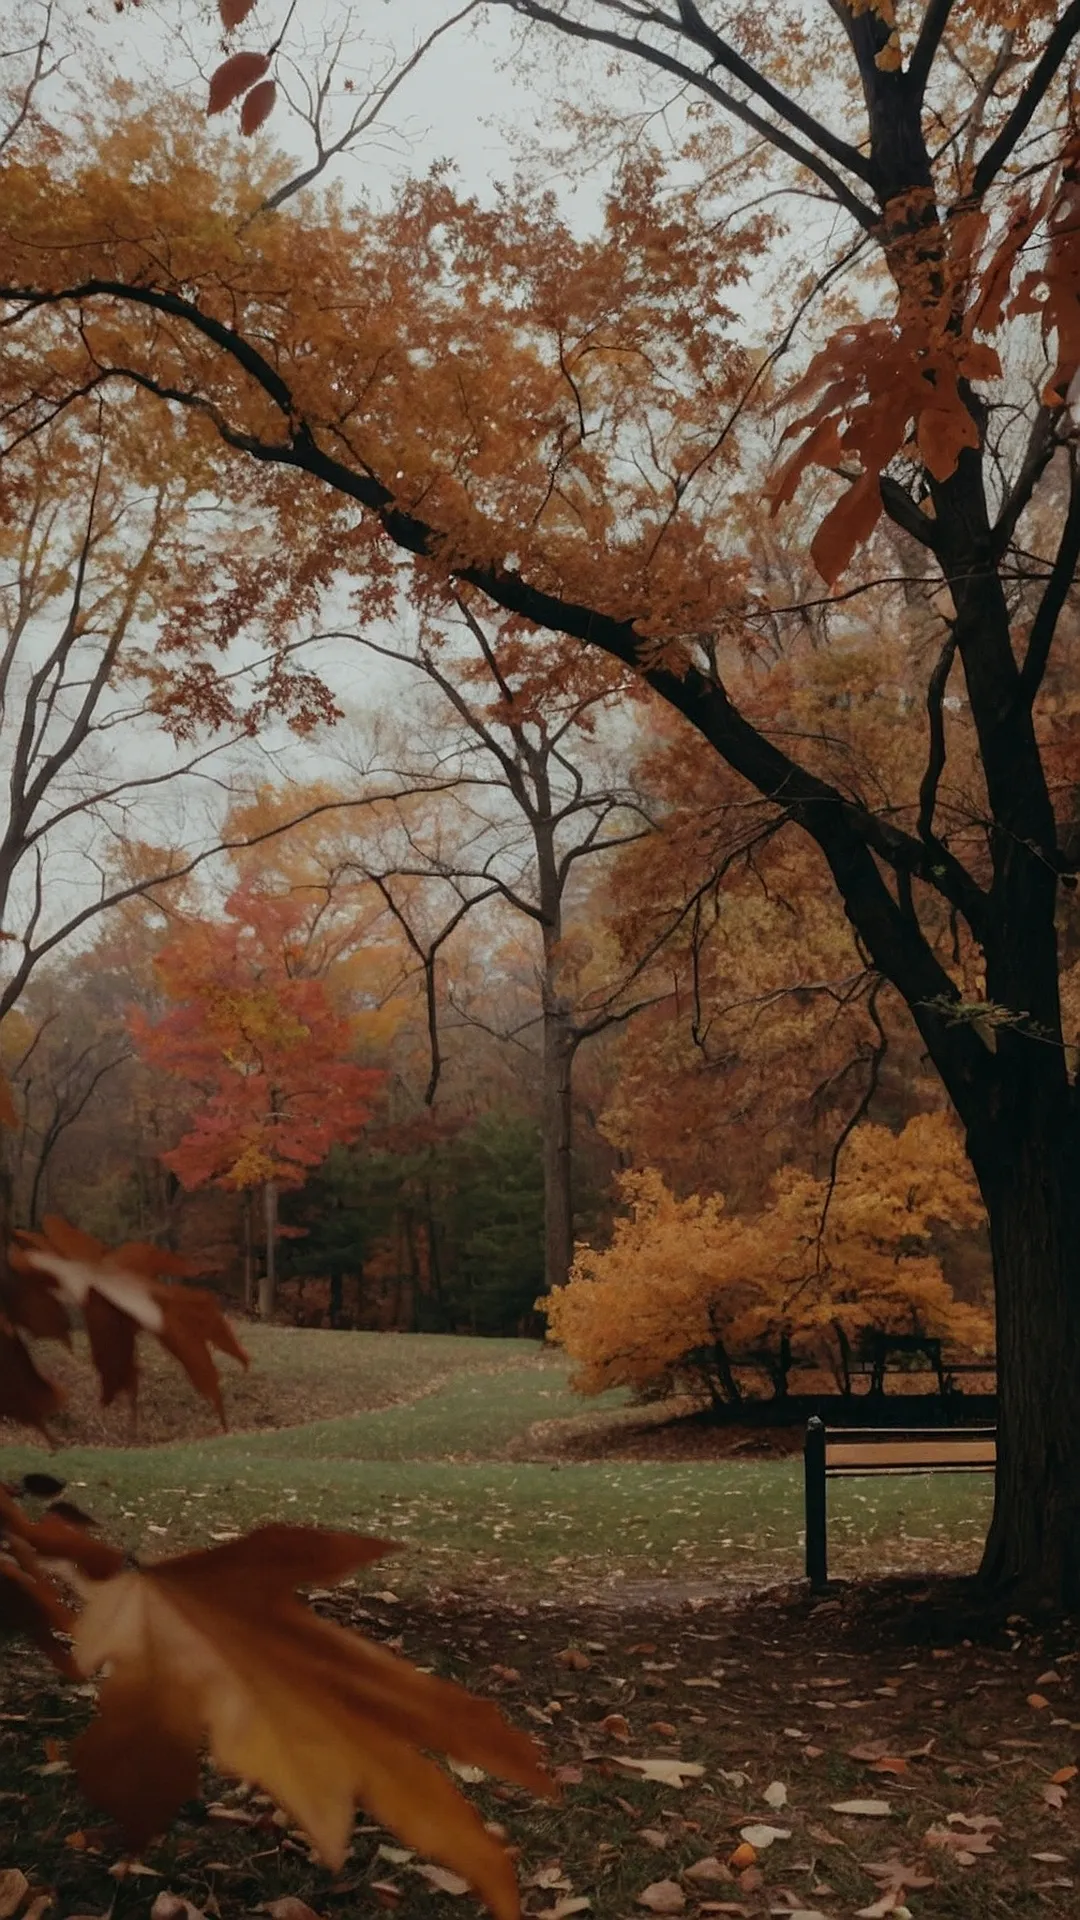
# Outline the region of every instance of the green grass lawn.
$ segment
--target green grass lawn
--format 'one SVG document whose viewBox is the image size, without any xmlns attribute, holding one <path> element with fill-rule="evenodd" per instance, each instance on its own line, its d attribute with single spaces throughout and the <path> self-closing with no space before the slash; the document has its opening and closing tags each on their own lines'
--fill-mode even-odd
<svg viewBox="0 0 1080 1920">
<path fill-rule="evenodd" d="M 406 1586 L 440 1574 L 447 1583 L 473 1579 L 556 1588 L 605 1582 L 757 1585 L 799 1577 L 802 1551 L 802 1465 L 797 1461 L 551 1462 L 505 1457 L 508 1449 L 527 1456 L 532 1424 L 580 1416 L 584 1403 L 568 1389 L 565 1366 L 524 1343 L 319 1333 L 296 1345 L 289 1334 L 255 1328 L 255 1365 L 304 1364 L 313 1380 L 340 1361 L 366 1380 L 417 1394 L 413 1402 L 271 1430 L 141 1448 L 0 1448 L 0 1474 L 11 1479 L 32 1468 L 58 1473 L 108 1531 L 139 1551 L 173 1551 L 266 1519 L 288 1519 L 378 1532 L 409 1549 L 385 1577 Z M 831 1565 L 837 1574 L 921 1567 L 973 1567 L 988 1517 L 991 1488 L 980 1477 L 960 1475 L 842 1482 L 830 1488 Z M 601 1406 L 621 1407 L 620 1396 L 608 1396 Z"/>
</svg>

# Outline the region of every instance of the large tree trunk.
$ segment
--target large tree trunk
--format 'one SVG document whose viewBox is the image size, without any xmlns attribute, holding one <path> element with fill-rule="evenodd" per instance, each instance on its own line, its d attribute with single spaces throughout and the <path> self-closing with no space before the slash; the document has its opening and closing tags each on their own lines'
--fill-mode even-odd
<svg viewBox="0 0 1080 1920">
<path fill-rule="evenodd" d="M 996 1125 L 992 1142 L 972 1141 L 973 1155 L 989 1215 L 996 1298 L 999 1416 L 998 1464 L 993 1518 L 982 1563 L 982 1578 L 993 1591 L 1025 1613 L 1080 1607 L 1080 1133 L 1073 1115 L 1048 1105 L 1043 1114 Z"/>
<path fill-rule="evenodd" d="M 574 1253 L 574 1220 L 572 1166 L 572 1076 L 576 1039 L 568 1018 L 557 1008 L 545 1011 L 543 1025 L 542 1100 L 542 1139 L 545 1239 L 544 1278 L 545 1292 L 566 1283 Z"/>
<path fill-rule="evenodd" d="M 277 1185 L 276 1180 L 270 1179 L 264 1185 L 265 1261 L 259 1287 L 259 1316 L 266 1321 L 272 1317 L 276 1302 Z"/>
</svg>

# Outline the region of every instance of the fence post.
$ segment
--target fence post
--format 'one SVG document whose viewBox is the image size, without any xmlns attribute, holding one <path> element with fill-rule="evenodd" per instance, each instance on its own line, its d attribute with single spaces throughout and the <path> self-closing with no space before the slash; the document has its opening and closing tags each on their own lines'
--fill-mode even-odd
<svg viewBox="0 0 1080 1920">
<path fill-rule="evenodd" d="M 822 1592 L 827 1585 L 826 1450 L 826 1430 L 821 1418 L 814 1416 L 808 1421 L 804 1445 L 806 1571 L 812 1592 Z"/>
</svg>

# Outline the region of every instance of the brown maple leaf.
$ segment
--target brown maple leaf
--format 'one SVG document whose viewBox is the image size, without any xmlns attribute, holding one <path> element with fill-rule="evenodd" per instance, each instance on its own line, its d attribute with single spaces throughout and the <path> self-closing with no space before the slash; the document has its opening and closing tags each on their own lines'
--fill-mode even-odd
<svg viewBox="0 0 1080 1920">
<path fill-rule="evenodd" d="M 394 1550 L 389 1543 L 347 1534 L 271 1525 L 237 1541 L 135 1570 L 75 1528 L 47 1519 L 21 1528 L 33 1552 L 61 1561 L 86 1602 L 74 1630 L 74 1664 L 87 1677 L 104 1670 L 97 1720 L 76 1743 L 72 1754 L 85 1790 L 140 1845 L 165 1826 L 177 1805 L 197 1792 L 199 1755 L 204 1742 L 221 1770 L 259 1783 L 305 1829 L 322 1858 L 337 1868 L 345 1858 L 356 1803 L 424 1855 L 464 1877 L 501 1920 L 514 1920 L 519 1906 L 510 1857 L 428 1752 L 440 1752 L 545 1794 L 553 1791 L 533 1742 L 506 1722 L 494 1705 L 416 1669 L 363 1637 L 314 1615 L 296 1596 L 297 1586 L 325 1586 Z"/>
<path fill-rule="evenodd" d="M 10 1254 L 12 1277 L 5 1289 L 4 1304 L 11 1323 L 41 1337 L 67 1338 L 69 1310 L 81 1310 L 105 1406 L 126 1391 L 134 1400 L 137 1388 L 136 1342 L 139 1331 L 150 1332 L 180 1363 L 197 1390 L 212 1403 L 224 1425 L 224 1407 L 212 1350 L 228 1354 L 246 1367 L 248 1360 L 213 1294 L 206 1290 L 165 1284 L 162 1276 L 179 1276 L 189 1270 L 187 1261 L 163 1249 L 145 1243 L 127 1243 L 115 1249 L 57 1217 L 49 1216 L 40 1233 L 20 1232 Z"/>
</svg>

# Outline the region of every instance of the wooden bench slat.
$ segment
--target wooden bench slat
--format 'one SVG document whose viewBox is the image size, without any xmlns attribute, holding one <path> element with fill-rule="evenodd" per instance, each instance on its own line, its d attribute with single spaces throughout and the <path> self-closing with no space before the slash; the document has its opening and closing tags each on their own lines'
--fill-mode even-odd
<svg viewBox="0 0 1080 1920">
<path fill-rule="evenodd" d="M 826 1472 L 834 1474 L 839 1471 L 852 1472 L 859 1470 L 877 1471 L 887 1467 L 947 1470 L 951 1467 L 974 1466 L 993 1466 L 996 1461 L 996 1442 L 991 1439 L 969 1439 L 950 1441 L 914 1441 L 902 1438 L 894 1441 L 878 1442 L 870 1448 L 856 1440 L 840 1442 L 826 1439 Z"/>
</svg>

